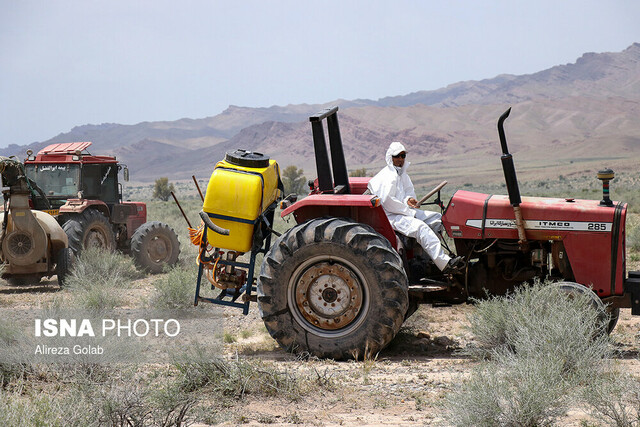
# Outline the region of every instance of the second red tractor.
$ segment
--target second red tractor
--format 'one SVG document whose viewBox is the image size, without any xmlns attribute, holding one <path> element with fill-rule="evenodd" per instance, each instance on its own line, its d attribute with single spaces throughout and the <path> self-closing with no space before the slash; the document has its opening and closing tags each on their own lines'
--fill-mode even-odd
<svg viewBox="0 0 640 427">
<path fill-rule="evenodd" d="M 50 144 L 35 155 L 29 151 L 24 162 L 27 176 L 38 184 L 47 200 L 34 200 L 35 208 L 46 210 L 57 218 L 68 236 L 69 246 L 77 255 L 85 247 L 99 247 L 108 250 L 121 250 L 131 254 L 138 265 L 149 272 L 162 272 L 164 265 L 176 264 L 179 253 L 179 243 L 175 231 L 166 224 L 158 221 L 147 222 L 147 208 L 145 203 L 122 201 L 122 187 L 118 179 L 119 171 L 123 172 L 124 179 L 128 181 L 129 173 L 127 167 L 118 163 L 115 157 L 109 156 L 92 155 L 86 151 L 92 142 Z"/>
</svg>

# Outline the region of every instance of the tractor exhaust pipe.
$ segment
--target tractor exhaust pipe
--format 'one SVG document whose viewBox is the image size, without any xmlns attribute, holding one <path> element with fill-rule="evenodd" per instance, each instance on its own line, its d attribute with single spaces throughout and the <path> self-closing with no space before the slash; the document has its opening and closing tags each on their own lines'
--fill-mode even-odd
<svg viewBox="0 0 640 427">
<path fill-rule="evenodd" d="M 526 242 L 526 237 L 523 217 L 520 206 L 521 202 L 521 198 L 512 155 L 508 151 L 507 143 L 504 128 L 504 122 L 508 117 L 511 111 L 510 107 L 499 118 L 497 126 L 503 154 L 502 153 L 501 160 L 510 202 L 514 210 L 516 226 L 518 233 L 519 243 L 522 247 Z"/>
</svg>

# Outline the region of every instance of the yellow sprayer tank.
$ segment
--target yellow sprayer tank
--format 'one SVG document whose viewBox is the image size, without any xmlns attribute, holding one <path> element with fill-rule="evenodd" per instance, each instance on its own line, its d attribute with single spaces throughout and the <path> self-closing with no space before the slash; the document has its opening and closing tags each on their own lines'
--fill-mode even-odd
<svg viewBox="0 0 640 427">
<path fill-rule="evenodd" d="M 243 150 L 228 151 L 224 160 L 217 163 L 209 181 L 202 210 L 208 214 L 213 223 L 230 231 L 229 236 L 221 235 L 208 229 L 207 238 L 211 246 L 223 249 L 241 252 L 247 252 L 251 250 L 255 225 L 260 221 L 260 216 L 265 209 L 275 202 L 278 196 L 280 177 L 278 164 L 261 153 L 252 152 Z"/>
</svg>

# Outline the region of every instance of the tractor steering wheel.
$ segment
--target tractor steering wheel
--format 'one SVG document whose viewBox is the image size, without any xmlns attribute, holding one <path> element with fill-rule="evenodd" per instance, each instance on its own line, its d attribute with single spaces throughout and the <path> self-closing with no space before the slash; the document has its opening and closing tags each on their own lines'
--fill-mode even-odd
<svg viewBox="0 0 640 427">
<path fill-rule="evenodd" d="M 422 205 L 422 204 L 432 196 L 441 190 L 448 183 L 445 179 L 445 181 L 443 181 L 434 188 L 422 198 L 417 202 L 418 206 Z"/>
</svg>

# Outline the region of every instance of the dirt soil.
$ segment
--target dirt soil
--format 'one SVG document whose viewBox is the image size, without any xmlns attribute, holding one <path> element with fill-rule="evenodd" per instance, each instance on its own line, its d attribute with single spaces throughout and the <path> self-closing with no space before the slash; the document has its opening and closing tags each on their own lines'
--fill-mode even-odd
<svg viewBox="0 0 640 427">
<path fill-rule="evenodd" d="M 224 308 L 224 350 L 227 357 L 254 358 L 274 364 L 277 369 L 309 375 L 328 385 L 296 401 L 280 398 L 258 398 L 250 395 L 219 412 L 211 415 L 212 423 L 227 425 L 245 424 L 252 425 L 288 425 L 292 424 L 317 425 L 447 425 L 446 415 L 441 405 L 446 395 L 471 372 L 477 362 L 464 355 L 462 350 L 473 341 L 466 328 L 466 317 L 474 308 L 470 305 L 443 306 L 437 307 L 423 306 L 407 321 L 394 341 L 373 360 L 340 362 L 310 359 L 303 360 L 280 349 L 267 333 L 259 317 L 255 303 L 248 316 L 243 316 L 239 309 Z M 629 309 L 623 309 L 618 325 L 611 336 L 619 350 L 618 362 L 634 373 L 640 375 L 640 362 L 638 358 L 640 316 L 632 317 Z M 36 307 L 68 292 L 58 288 L 56 281 L 52 280 L 35 286 L 19 288 L 0 283 L 0 307 Z M 597 425 L 583 408 L 574 408 L 558 424 L 567 426 Z M 133 293 L 148 294 L 151 285 L 148 278 L 132 284 Z"/>
<path fill-rule="evenodd" d="M 473 341 L 467 329 L 467 314 L 474 310 L 472 305 L 463 304 L 452 306 L 423 306 L 407 321 L 394 341 L 373 360 L 356 362 L 310 361 L 302 364 L 278 348 L 267 348 L 274 344 L 268 335 L 258 335 L 266 349 L 261 350 L 254 336 L 227 345 L 227 351 L 243 353 L 247 356 L 271 360 L 294 369 L 314 369 L 322 374 L 326 372 L 339 384 L 335 391 L 321 395 L 315 395 L 292 404 L 280 401 L 248 400 L 238 410 L 247 418 L 243 421 L 258 426 L 266 421 L 284 425 L 297 422 L 314 425 L 447 425 L 446 415 L 441 405 L 446 395 L 471 372 L 477 362 L 465 355 L 463 349 Z M 611 335 L 619 352 L 619 363 L 640 376 L 640 360 L 638 360 L 640 316 L 631 316 L 630 309 L 623 309 L 617 327 Z M 257 309 L 245 317 L 229 311 L 225 329 L 232 335 L 252 328 L 260 328 Z M 558 423 L 565 426 L 598 425 L 583 408 L 574 408 Z"/>
</svg>

